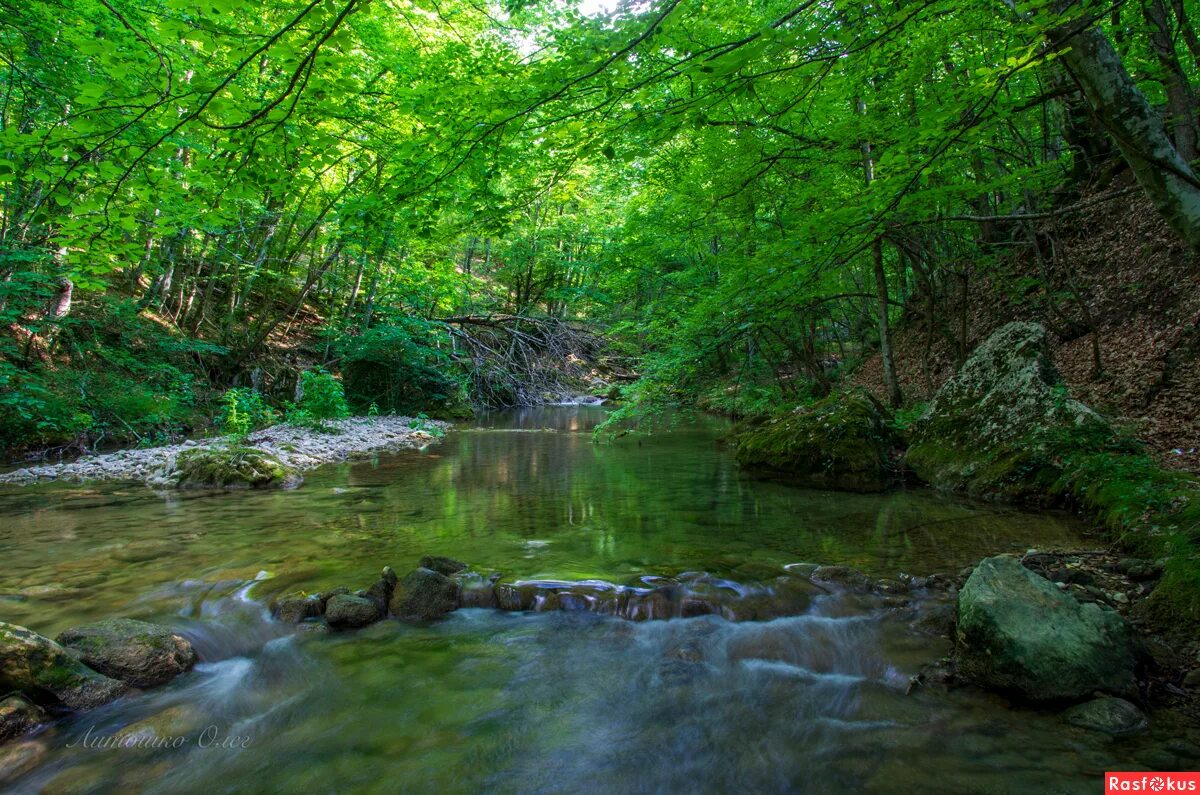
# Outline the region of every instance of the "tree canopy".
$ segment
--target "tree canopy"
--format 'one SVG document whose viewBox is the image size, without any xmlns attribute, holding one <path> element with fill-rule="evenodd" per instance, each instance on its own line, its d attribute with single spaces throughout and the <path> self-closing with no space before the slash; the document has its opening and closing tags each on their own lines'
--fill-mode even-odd
<svg viewBox="0 0 1200 795">
<path fill-rule="evenodd" d="M 146 407 L 100 411 L 102 373 L 66 373 L 61 358 L 97 353 L 140 382 L 152 429 L 180 422 L 179 406 L 195 403 L 197 383 L 290 388 L 278 359 L 281 338 L 305 329 L 327 366 L 372 371 L 363 397 L 413 405 L 471 397 L 500 403 L 522 397 L 479 371 L 507 366 L 499 345 L 544 344 L 548 320 L 603 329 L 613 350 L 640 357 L 639 398 L 652 402 L 734 381 L 765 393 L 821 394 L 830 388 L 830 357 L 843 361 L 880 348 L 889 374 L 889 327 L 906 311 L 966 350 L 943 299 L 967 288 L 968 272 L 1002 256 L 1014 240 L 1036 240 L 1032 222 L 1144 190 L 1175 233 L 1194 247 L 1200 240 L 1200 181 L 1195 177 L 1197 42 L 1185 0 L 1127 3 L 925 0 L 885 2 L 660 0 L 603 7 L 561 0 L 504 4 L 481 0 L 202 0 L 24 0 L 1 3 L 0 226 L 1 416 L 5 434 L 60 440 L 96 424 L 129 425 Z M 1114 145 L 1137 177 L 1137 187 L 1110 187 Z M 402 376 L 382 387 L 378 366 Z"/>
</svg>

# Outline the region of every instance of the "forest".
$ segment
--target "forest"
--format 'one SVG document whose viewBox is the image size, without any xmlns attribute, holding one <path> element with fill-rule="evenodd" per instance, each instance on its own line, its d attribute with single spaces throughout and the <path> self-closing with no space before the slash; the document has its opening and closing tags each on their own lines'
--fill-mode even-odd
<svg viewBox="0 0 1200 795">
<path fill-rule="evenodd" d="M 406 713 L 462 736 L 498 779 L 483 778 L 447 747 L 393 727 L 389 748 L 424 749 L 402 764 L 382 751 L 362 768 L 421 777 L 423 791 L 688 791 L 809 790 L 797 777 L 813 759 L 886 748 L 879 775 L 839 761 L 829 780 L 852 791 L 906 791 L 941 764 L 944 791 L 1094 791 L 1099 770 L 1181 770 L 1200 761 L 1200 36 L 1194 0 L 226 0 L 0 0 L 0 514 L 15 569 L 0 579 L 0 691 L 51 717 L 105 703 L 117 694 L 66 697 L 19 665 L 8 620 L 63 631 L 63 646 L 79 619 L 192 617 L 184 582 L 241 582 L 280 622 L 355 629 L 392 615 L 426 625 L 460 607 L 599 613 L 634 619 L 721 614 L 732 624 L 800 620 L 793 586 L 774 584 L 733 606 L 707 595 L 805 560 L 803 610 L 843 592 L 952 622 L 937 635 L 949 664 L 912 671 L 890 632 L 857 641 L 790 625 L 788 643 L 887 661 L 922 689 L 963 681 L 1035 706 L 1015 719 L 1028 745 L 1045 744 L 1047 778 L 1016 770 L 1002 741 L 945 750 L 777 730 L 785 705 L 736 673 L 749 701 L 714 708 L 725 726 L 769 725 L 776 779 L 745 749 L 724 774 L 687 742 L 642 770 L 592 751 L 568 763 L 547 736 L 524 761 L 471 720 L 457 679 L 442 676 L 459 646 L 486 658 L 479 629 L 435 622 L 420 651 L 393 638 L 380 654 L 436 678 L 447 714 Z M 615 709 L 598 696 L 562 708 L 575 720 L 692 709 L 708 640 L 653 636 L 676 664 Z M 333 743 L 322 722 L 380 708 L 370 679 L 337 644 L 307 651 L 352 691 L 289 721 L 311 742 Z M 989 600 L 1062 599 L 1088 632 L 1061 625 L 1049 642 L 1068 651 L 1013 651 Z M 315 763 L 292 746 L 210 769 L 250 792 L 259 763 L 274 758 L 279 789 L 327 786 L 352 749 Z M 0 748 L 0 781 L 43 791 L 81 760 L 61 748 L 72 728 L 48 740 Z M 861 716 L 838 694 L 809 692 L 788 709 L 813 721 L 909 721 L 900 700 Z M 200 668 L 242 657 L 229 616 L 219 629 L 175 626 Z M 254 487 L 227 500 L 143 503 L 101 480 L 141 480 L 156 488 Z M 512 720 L 539 720 L 560 695 L 533 685 L 550 649 L 531 655 Z M 1056 721 L 1061 720 L 1127 744 L 1091 746 L 1069 770 Z M 414 572 L 351 594 L 346 578 L 429 552 Z M 611 649 L 573 623 L 562 632 L 598 680 Z M 310 531 L 293 549 L 267 519 L 276 510 Z M 208 788 L 204 770 L 190 780 L 152 773 L 158 792 Z M 391 445 L 372 476 L 340 461 Z M 2 701 L 0 716 L 24 727 L 54 723 Z M 130 782 L 94 771 L 83 791 L 119 790 Z M 312 658 L 269 669 L 296 688 Z M 798 651 L 764 659 L 829 673 Z M 232 707 L 210 719 L 223 730 L 250 720 Z M 841 676 L 884 678 L 868 661 Z M 597 532 L 590 540 L 553 534 L 578 525 Z M 89 507 L 95 536 L 70 511 Z M 728 648 L 768 642 L 729 635 Z M 811 740 L 814 757 L 784 751 Z M 559 783 L 536 778 L 537 759 Z"/>
</svg>

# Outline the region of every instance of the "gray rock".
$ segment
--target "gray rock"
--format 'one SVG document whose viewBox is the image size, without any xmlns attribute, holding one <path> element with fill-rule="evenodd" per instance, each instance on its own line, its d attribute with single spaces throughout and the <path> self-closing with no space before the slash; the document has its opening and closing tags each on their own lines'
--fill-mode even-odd
<svg viewBox="0 0 1200 795">
<path fill-rule="evenodd" d="M 983 560 L 976 568 L 959 594 L 956 633 L 958 672 L 984 686 L 1015 693 L 1036 701 L 1079 699 L 1098 691 L 1122 696 L 1135 692 L 1133 639 L 1129 625 L 1117 612 L 1092 604 L 1082 604 L 1032 572 L 1011 556 L 1003 555 Z"/>
<path fill-rule="evenodd" d="M 1111 428 L 1096 412 L 1066 395 L 1052 362 L 1047 334 L 1042 325 L 1016 321 L 1001 327 L 975 350 L 958 373 L 939 389 L 923 417 L 917 422 L 904 463 L 921 479 L 939 488 L 964 491 L 981 496 L 1044 501 L 1061 474 L 1060 447 L 1062 438 L 1100 440 L 1112 438 Z"/>
<path fill-rule="evenodd" d="M 1116 736 L 1125 736 L 1138 733 L 1148 728 L 1148 721 L 1142 712 L 1133 704 L 1123 699 L 1110 697 L 1101 697 L 1074 706 L 1065 711 L 1062 716 L 1064 721 L 1075 726 Z"/>
<path fill-rule="evenodd" d="M 0 744 L 28 733 L 46 720 L 46 714 L 41 708 L 18 695 L 13 695 L 0 700 Z"/>
<path fill-rule="evenodd" d="M 384 617 L 384 613 L 376 601 L 367 597 L 345 594 L 339 594 L 331 598 L 326 605 L 325 618 L 331 628 L 340 629 L 359 628 L 378 621 Z"/>
<path fill-rule="evenodd" d="M 85 710 L 98 707 L 115 699 L 127 691 L 127 685 L 90 669 L 59 644 L 26 628 L 0 622 L 0 687 L 21 691 L 32 696 L 45 695 L 72 709 Z"/>
<path fill-rule="evenodd" d="M 191 644 L 184 638 L 165 627 L 133 619 L 108 619 L 84 626 L 70 629 L 59 635 L 58 642 L 76 652 L 85 664 L 107 676 L 141 688 L 161 685 L 190 670 L 197 662 L 197 655 Z"/>
<path fill-rule="evenodd" d="M 413 621 L 429 621 L 439 618 L 456 609 L 458 603 L 459 585 L 444 574 L 425 567 L 420 567 L 406 575 L 397 585 L 390 606 L 391 612 L 402 620 Z"/>
</svg>

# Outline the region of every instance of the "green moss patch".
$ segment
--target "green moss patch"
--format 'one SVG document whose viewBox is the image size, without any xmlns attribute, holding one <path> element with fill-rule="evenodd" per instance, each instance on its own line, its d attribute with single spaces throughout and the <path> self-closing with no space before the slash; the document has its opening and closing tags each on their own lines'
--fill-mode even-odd
<svg viewBox="0 0 1200 795">
<path fill-rule="evenodd" d="M 865 393 L 838 394 L 776 418 L 743 425 L 734 436 L 737 460 L 744 466 L 767 469 L 793 476 L 804 485 L 862 492 L 881 491 L 887 487 L 894 477 L 890 453 L 903 442 L 881 407 Z"/>
<path fill-rule="evenodd" d="M 281 487 L 294 482 L 297 476 L 274 456 L 255 448 L 236 446 L 197 448 L 183 452 L 176 458 L 174 471 L 178 488 L 223 488 L 228 489 Z"/>
</svg>

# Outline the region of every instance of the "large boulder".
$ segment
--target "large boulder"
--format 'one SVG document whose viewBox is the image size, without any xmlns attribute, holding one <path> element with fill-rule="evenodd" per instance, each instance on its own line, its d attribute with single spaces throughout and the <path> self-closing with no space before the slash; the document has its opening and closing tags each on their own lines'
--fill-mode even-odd
<svg viewBox="0 0 1200 795">
<path fill-rule="evenodd" d="M 299 484 L 300 476 L 287 467 L 276 457 L 256 448 L 236 446 L 220 446 L 208 448 L 193 448 L 180 453 L 175 459 L 169 476 L 180 489 L 240 489 L 289 487 Z"/>
<path fill-rule="evenodd" d="M 400 619 L 410 621 L 428 621 L 436 619 L 456 609 L 459 595 L 459 584 L 445 575 L 431 569 L 419 567 L 400 580 L 396 586 L 390 607 L 392 613 Z"/>
<path fill-rule="evenodd" d="M 57 637 L 58 643 L 74 651 L 85 664 L 109 677 L 139 688 L 153 687 L 163 684 L 190 670 L 197 662 L 197 654 L 189 641 L 165 627 L 138 620 L 118 618 L 104 620 L 91 624 L 66 630 Z"/>
<path fill-rule="evenodd" d="M 1041 501 L 1048 498 L 1062 475 L 1062 454 L 1107 443 L 1113 436 L 1110 426 L 1090 408 L 1069 397 L 1053 364 L 1045 328 L 1033 322 L 1012 322 L 998 329 L 972 353 L 959 372 L 939 389 L 922 418 L 916 423 L 905 463 L 919 478 L 941 489 L 964 491 L 977 496 Z"/>
<path fill-rule="evenodd" d="M 124 683 L 107 677 L 86 666 L 59 644 L 26 628 L 0 622 L 0 689 L 21 691 L 33 697 L 48 697 L 74 710 L 87 710 L 106 704 L 123 694 L 128 689 Z"/>
<path fill-rule="evenodd" d="M 744 466 L 783 473 L 804 486 L 862 492 L 884 491 L 893 477 L 890 453 L 902 443 L 890 425 L 884 409 L 866 393 L 833 395 L 811 406 L 803 407 L 737 433 L 734 439 L 737 461 Z"/>
<path fill-rule="evenodd" d="M 1082 603 L 1060 590 L 1052 583 L 1025 568 L 1015 557 L 1003 555 L 983 560 L 970 575 L 959 594 L 956 633 L 956 652 L 959 672 L 976 683 L 1037 701 L 1078 700 L 1098 691 L 1124 696 L 1135 692 L 1133 636 L 1127 621 L 1117 613 L 1092 603 Z"/>
</svg>

